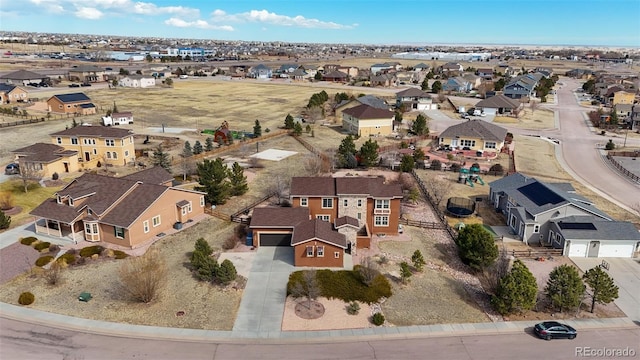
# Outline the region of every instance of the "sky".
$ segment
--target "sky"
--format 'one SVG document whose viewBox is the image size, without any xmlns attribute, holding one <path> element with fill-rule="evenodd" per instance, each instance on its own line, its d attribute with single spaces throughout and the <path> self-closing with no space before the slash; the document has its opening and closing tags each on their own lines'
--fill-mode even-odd
<svg viewBox="0 0 640 360">
<path fill-rule="evenodd" d="M 356 0 L 261 0 L 147 0 L 0 0 L 0 30 L 38 32 L 226 40 L 326 43 L 403 44 L 510 44 L 537 45 L 571 45 L 640 47 L 640 0 Z"/>
</svg>

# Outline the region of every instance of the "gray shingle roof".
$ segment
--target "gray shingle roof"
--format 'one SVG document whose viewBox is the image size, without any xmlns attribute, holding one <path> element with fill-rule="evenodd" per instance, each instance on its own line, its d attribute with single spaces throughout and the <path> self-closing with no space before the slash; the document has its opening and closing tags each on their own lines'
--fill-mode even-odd
<svg viewBox="0 0 640 360">
<path fill-rule="evenodd" d="M 499 94 L 483 100 L 479 101 L 476 105 L 477 108 L 503 108 L 514 109 L 520 106 L 519 102 L 501 94 Z"/>
<path fill-rule="evenodd" d="M 347 109 L 343 110 L 343 114 L 347 114 L 356 118 L 361 119 L 391 119 L 395 114 L 389 110 L 377 108 L 364 104 Z"/>
<path fill-rule="evenodd" d="M 37 143 L 32 145 L 11 151 L 18 155 L 23 155 L 26 157 L 20 158 L 28 162 L 43 162 L 48 163 L 63 157 L 75 155 L 79 152 L 71 150 L 65 150 L 64 147 L 48 143 Z"/>
<path fill-rule="evenodd" d="M 364 104 L 375 108 L 388 110 L 390 108 L 389 107 L 385 100 L 380 98 L 373 95 L 366 95 L 359 97 L 355 100 L 363 104 Z"/>
<path fill-rule="evenodd" d="M 442 132 L 439 137 L 442 138 L 453 138 L 457 136 L 464 137 L 470 137 L 479 138 L 483 140 L 502 142 L 505 138 L 508 130 L 497 125 L 481 120 L 468 120 L 468 121 L 455 125 L 449 127 Z"/>
<path fill-rule="evenodd" d="M 409 88 L 396 93 L 396 97 L 430 97 L 427 93 L 417 88 Z"/>
<path fill-rule="evenodd" d="M 632 223 L 620 221 L 607 221 L 590 216 L 571 216 L 556 220 L 551 221 L 557 224 L 563 237 L 568 240 L 577 239 L 602 240 L 621 240 L 640 241 L 640 233 Z M 593 225 L 591 229 L 587 226 L 580 226 L 580 224 Z M 571 224 L 578 224 L 578 226 L 565 226 Z"/>
<path fill-rule="evenodd" d="M 26 70 L 18 70 L 4 75 L 0 77 L 0 78 L 4 79 L 17 80 L 30 80 L 43 79 L 49 77 L 44 75 L 30 71 Z"/>
</svg>

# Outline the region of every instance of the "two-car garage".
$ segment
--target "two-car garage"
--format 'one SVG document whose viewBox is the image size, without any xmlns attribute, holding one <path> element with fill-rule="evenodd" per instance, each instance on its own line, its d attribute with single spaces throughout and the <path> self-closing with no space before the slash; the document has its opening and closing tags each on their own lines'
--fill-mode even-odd
<svg viewBox="0 0 640 360">
<path fill-rule="evenodd" d="M 640 242 L 636 243 L 629 241 L 597 241 L 599 240 L 586 241 L 568 240 L 565 254 L 566 254 L 570 257 L 593 257 L 597 258 L 616 257 L 630 258 L 633 257 L 634 251 L 638 251 L 640 246 Z"/>
<path fill-rule="evenodd" d="M 292 234 L 290 233 L 269 233 L 257 232 L 257 239 L 259 246 L 291 246 L 291 242 Z"/>
</svg>

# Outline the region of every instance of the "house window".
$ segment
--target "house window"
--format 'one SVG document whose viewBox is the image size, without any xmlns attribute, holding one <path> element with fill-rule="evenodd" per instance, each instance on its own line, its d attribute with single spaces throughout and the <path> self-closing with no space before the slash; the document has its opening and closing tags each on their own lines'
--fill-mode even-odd
<svg viewBox="0 0 640 360">
<path fill-rule="evenodd" d="M 124 228 L 116 226 L 114 226 L 114 234 L 116 238 L 124 239 Z"/>
<path fill-rule="evenodd" d="M 87 209 L 87 215 L 93 215 L 93 211 L 91 209 Z"/>
<path fill-rule="evenodd" d="M 330 215 L 317 215 L 316 218 L 322 220 L 322 221 L 326 221 L 329 222 L 330 220 Z"/>
<path fill-rule="evenodd" d="M 357 219 L 360 220 L 361 220 L 362 215 L 359 211 L 359 213 L 357 213 Z"/>
<path fill-rule="evenodd" d="M 144 233 L 148 233 L 149 231 L 149 221 L 147 220 L 143 222 L 143 225 Z"/>
<path fill-rule="evenodd" d="M 205 200 L 204 196 L 201 196 L 200 199 L 200 206 L 203 207 L 205 206 Z"/>
<path fill-rule="evenodd" d="M 70 206 L 74 206 L 74 203 L 72 198 L 69 198 L 69 204 Z"/>
<path fill-rule="evenodd" d="M 346 207 L 348 206 L 348 199 L 344 199 L 343 202 L 343 206 Z"/>
<path fill-rule="evenodd" d="M 118 152 L 112 152 L 112 155 L 113 159 L 117 159 L 118 158 L 117 153 Z"/>
<path fill-rule="evenodd" d="M 374 219 L 374 225 L 377 226 L 389 226 L 389 217 L 387 216 L 375 216 Z"/>
<path fill-rule="evenodd" d="M 516 217 L 513 215 L 511 215 L 510 222 L 510 228 L 511 226 L 514 230 L 515 229 L 516 223 Z"/>
<path fill-rule="evenodd" d="M 191 213 L 192 211 L 192 203 L 190 200 L 187 207 L 188 212 Z"/>
<path fill-rule="evenodd" d="M 85 223 L 85 232 L 89 234 L 98 234 L 98 224 L 96 223 Z"/>
<path fill-rule="evenodd" d="M 389 209 L 390 207 L 390 200 L 384 200 L 376 199 L 375 202 L 375 209 Z"/>
<path fill-rule="evenodd" d="M 308 198 L 300 198 L 300 206 L 307 207 L 308 205 Z"/>
<path fill-rule="evenodd" d="M 496 143 L 494 142 L 486 142 L 485 144 L 485 148 L 490 149 L 495 149 L 496 147 Z"/>
<path fill-rule="evenodd" d="M 533 233 L 539 233 L 540 229 L 540 225 L 536 224 L 537 225 L 534 225 Z"/>
<path fill-rule="evenodd" d="M 57 137 L 56 140 L 57 144 L 62 144 L 62 141 L 60 137 Z"/>
<path fill-rule="evenodd" d="M 125 150 L 124 155 L 126 157 L 130 156 L 129 155 L 129 151 L 127 150 Z"/>
<path fill-rule="evenodd" d="M 317 246 L 316 249 L 316 253 L 317 255 L 315 256 L 320 257 L 324 257 L 324 246 Z"/>
<path fill-rule="evenodd" d="M 71 144 L 76 145 L 78 145 L 78 138 L 72 137 L 71 140 Z"/>
<path fill-rule="evenodd" d="M 188 215 L 187 214 L 187 207 L 185 206 L 186 207 L 182 207 L 181 210 L 181 214 L 184 216 Z"/>
<path fill-rule="evenodd" d="M 83 139 L 83 144 L 86 145 L 93 145 L 91 144 L 95 145 L 95 139 L 94 139 L 87 138 Z"/>
<path fill-rule="evenodd" d="M 106 139 L 105 141 L 105 145 L 109 147 L 114 147 L 115 145 L 115 143 L 114 139 Z"/>
<path fill-rule="evenodd" d="M 306 249 L 306 256 L 309 257 L 313 257 L 314 255 L 314 247 L 312 246 L 307 246 Z"/>
<path fill-rule="evenodd" d="M 334 258 L 338 259 L 339 257 L 340 259 L 340 252 L 334 252 Z"/>
<path fill-rule="evenodd" d="M 322 208 L 333 208 L 333 198 L 323 198 L 322 201 Z"/>
<path fill-rule="evenodd" d="M 160 215 L 153 217 L 152 220 L 153 227 L 156 227 L 160 225 L 161 224 L 161 220 Z"/>
<path fill-rule="evenodd" d="M 357 207 L 362 207 L 362 199 L 358 199 L 357 202 Z"/>
<path fill-rule="evenodd" d="M 461 141 L 461 146 L 466 147 L 474 147 L 475 145 L 475 140 L 471 140 L 463 139 Z"/>
<path fill-rule="evenodd" d="M 93 149 L 93 154 L 96 155 L 97 155 L 97 149 Z"/>
<path fill-rule="evenodd" d="M 106 152 L 106 155 L 107 159 L 111 159 L 111 152 Z"/>
</svg>

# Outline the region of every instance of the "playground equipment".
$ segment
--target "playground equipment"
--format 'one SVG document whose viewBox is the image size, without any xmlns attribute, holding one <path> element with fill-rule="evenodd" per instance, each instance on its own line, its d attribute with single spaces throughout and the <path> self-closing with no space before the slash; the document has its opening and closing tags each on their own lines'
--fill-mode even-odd
<svg viewBox="0 0 640 360">
<path fill-rule="evenodd" d="M 448 199 L 446 208 L 448 213 L 455 217 L 462 218 L 470 216 L 474 213 L 476 204 L 473 200 L 466 198 L 456 197 L 452 197 Z"/>
<path fill-rule="evenodd" d="M 459 183 L 468 183 L 472 187 L 474 187 L 474 183 L 480 183 L 481 185 L 485 185 L 484 180 L 479 176 L 480 168 L 474 164 L 470 169 L 461 168 L 459 172 L 459 177 L 458 179 Z"/>
<path fill-rule="evenodd" d="M 211 135 L 213 136 L 215 142 L 221 145 L 228 145 L 234 141 L 232 140 L 241 140 L 245 138 L 253 138 L 254 134 L 243 131 L 230 130 L 228 122 L 225 120 L 218 128 L 214 129 L 205 129 L 200 133 Z"/>
</svg>

